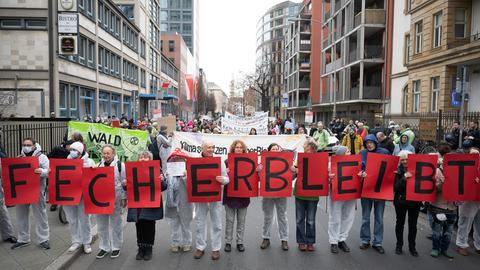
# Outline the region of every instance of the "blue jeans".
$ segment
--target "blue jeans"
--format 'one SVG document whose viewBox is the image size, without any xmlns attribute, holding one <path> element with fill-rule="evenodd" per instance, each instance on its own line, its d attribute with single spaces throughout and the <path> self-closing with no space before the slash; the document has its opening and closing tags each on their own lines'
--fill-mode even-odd
<svg viewBox="0 0 480 270">
<path fill-rule="evenodd" d="M 383 238 L 383 220 L 385 205 L 385 200 L 361 199 L 362 213 L 362 224 L 361 226 L 360 237 L 362 244 L 369 244 L 371 239 L 370 222 L 370 217 L 372 208 L 374 208 L 374 239 L 372 245 L 375 246 L 382 246 Z"/>
<path fill-rule="evenodd" d="M 432 213 L 433 215 L 432 232 L 433 230 L 432 239 L 432 249 L 442 251 L 448 250 L 451 240 L 453 230 L 456 219 L 456 214 L 452 213 L 446 213 L 447 220 L 443 221 L 438 220 L 435 213 Z"/>
<path fill-rule="evenodd" d="M 318 201 L 303 200 L 297 198 L 295 199 L 296 213 L 296 238 L 298 244 L 315 244 L 315 232 L 316 228 L 315 223 L 315 219 Z"/>
</svg>

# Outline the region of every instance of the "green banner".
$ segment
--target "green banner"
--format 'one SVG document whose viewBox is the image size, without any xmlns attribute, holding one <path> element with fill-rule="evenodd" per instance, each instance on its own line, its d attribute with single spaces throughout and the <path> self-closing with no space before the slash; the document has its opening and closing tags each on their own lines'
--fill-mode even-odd
<svg viewBox="0 0 480 270">
<path fill-rule="evenodd" d="M 70 121 L 68 125 L 68 135 L 70 139 L 73 133 L 78 132 L 83 136 L 84 142 L 86 145 L 89 156 L 97 163 L 101 160 L 101 148 L 106 144 L 110 144 L 114 146 L 116 150 L 118 158 L 123 162 L 128 161 L 136 161 L 139 153 L 147 149 L 147 145 L 150 141 L 148 132 L 146 131 L 124 129 L 122 128 L 114 128 L 101 124 L 80 122 Z"/>
</svg>

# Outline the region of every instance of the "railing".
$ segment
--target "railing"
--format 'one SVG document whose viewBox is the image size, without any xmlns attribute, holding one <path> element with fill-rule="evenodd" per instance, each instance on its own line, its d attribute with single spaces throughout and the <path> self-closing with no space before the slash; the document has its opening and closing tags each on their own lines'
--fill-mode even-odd
<svg viewBox="0 0 480 270">
<path fill-rule="evenodd" d="M 63 141 L 68 128 L 68 121 L 71 119 L 64 119 L 60 118 L 56 119 L 20 118 L 13 119 L 1 120 L 0 125 L 0 147 L 4 150 L 8 157 L 16 157 L 20 152 L 23 139 L 29 137 L 33 138 L 39 143 L 44 153 L 49 153 L 52 149 Z"/>
<path fill-rule="evenodd" d="M 308 102 L 308 100 L 299 100 L 298 105 L 298 107 L 303 107 L 307 106 Z"/>
<path fill-rule="evenodd" d="M 325 72 L 328 73 L 339 68 L 340 68 L 340 67 L 342 63 L 342 59 L 339 59 L 326 65 Z"/>
<path fill-rule="evenodd" d="M 365 57 L 364 58 L 366 59 L 381 58 L 383 59 L 384 55 L 384 48 L 381 46 L 370 46 L 366 45 L 365 48 L 364 53 Z"/>
<path fill-rule="evenodd" d="M 383 9 L 366 9 L 365 12 L 365 24 L 380 24 L 385 25 L 386 21 L 386 11 Z M 361 12 L 356 15 L 354 19 L 355 24 L 354 22 L 355 27 L 359 26 L 361 23 L 362 12 Z"/>
<path fill-rule="evenodd" d="M 363 89 L 363 99 L 381 99 L 381 87 L 379 86 L 364 86 Z"/>
<path fill-rule="evenodd" d="M 299 88 L 310 88 L 310 81 L 300 81 L 299 84 Z"/>
<path fill-rule="evenodd" d="M 300 51 L 310 51 L 311 49 L 311 44 L 300 44 Z"/>
<path fill-rule="evenodd" d="M 358 60 L 357 55 L 357 51 L 356 49 L 354 50 L 349 52 L 349 63 L 350 63 L 354 62 Z"/>
</svg>

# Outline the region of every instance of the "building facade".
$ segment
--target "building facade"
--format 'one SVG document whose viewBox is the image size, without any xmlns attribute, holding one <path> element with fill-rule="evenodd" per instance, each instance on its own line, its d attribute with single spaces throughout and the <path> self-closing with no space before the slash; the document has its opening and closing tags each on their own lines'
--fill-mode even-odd
<svg viewBox="0 0 480 270">
<path fill-rule="evenodd" d="M 371 121 L 378 115 L 383 113 L 386 95 L 386 73 L 387 33 L 392 30 L 387 27 L 387 22 L 392 14 L 387 13 L 388 7 L 394 1 L 386 0 L 324 0 L 322 6 L 324 22 L 321 35 L 322 45 L 322 64 L 320 94 L 319 103 L 312 106 L 317 120 L 328 121 L 331 117 L 364 118 Z"/>
<path fill-rule="evenodd" d="M 458 110 L 459 97 L 455 93 L 457 88 L 463 88 L 468 94 L 466 105 L 466 111 L 477 111 L 480 106 L 480 2 L 471 0 L 442 0 L 436 1 L 419 0 L 406 2 L 405 13 L 411 16 L 410 28 L 404 39 L 406 55 L 405 59 L 409 75 L 408 85 L 404 88 L 402 93 L 403 113 L 414 113 Z M 464 82 L 457 85 L 457 80 Z M 465 80 L 461 74 L 466 73 Z"/>
<path fill-rule="evenodd" d="M 173 88 L 178 88 L 178 70 L 172 62 L 160 53 L 160 37 L 146 30 L 159 23 L 159 14 L 152 17 L 144 3 L 137 1 L 125 1 L 97 0 L 75 0 L 78 10 L 78 54 L 67 56 L 58 55 L 57 1 L 24 1 L 8 0 L 1 3 L 0 10 L 0 37 L 2 41 L 0 68 L 0 94 L 12 103 L 6 102 L 2 109 L 4 115 L 31 116 L 41 117 L 53 114 L 60 117 L 82 118 L 100 116 L 119 116 L 124 112 L 130 117 L 139 117 L 149 113 L 152 106 L 151 101 L 157 99 L 161 81 L 170 81 Z M 160 62 L 166 62 L 165 67 L 161 66 Z"/>
<path fill-rule="evenodd" d="M 285 114 L 285 109 L 281 107 L 281 100 L 285 92 L 284 69 L 285 53 L 284 34 L 289 23 L 289 19 L 296 17 L 300 8 L 303 3 L 296 3 L 289 1 L 285 1 L 272 7 L 262 16 L 257 23 L 257 32 L 256 67 L 257 71 L 265 74 L 270 82 L 268 90 L 268 101 L 263 101 L 269 111 L 271 116 L 276 115 L 280 116 Z"/>
<path fill-rule="evenodd" d="M 214 96 L 216 108 L 215 109 L 214 114 L 222 115 L 227 111 L 228 99 L 226 93 L 222 90 L 220 86 L 213 82 L 208 82 L 208 96 L 212 95 Z"/>
</svg>

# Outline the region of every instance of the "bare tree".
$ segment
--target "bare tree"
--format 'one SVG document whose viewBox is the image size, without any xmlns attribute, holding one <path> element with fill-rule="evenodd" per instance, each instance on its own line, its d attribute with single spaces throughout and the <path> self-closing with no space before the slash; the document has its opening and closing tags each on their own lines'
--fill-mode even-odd
<svg viewBox="0 0 480 270">
<path fill-rule="evenodd" d="M 261 63 L 256 66 L 256 71 L 253 73 L 244 73 L 241 78 L 238 82 L 239 87 L 244 90 L 251 89 L 260 94 L 261 98 L 261 111 L 269 111 L 269 90 L 271 86 L 272 82 L 272 78 L 270 66 L 270 62 L 264 61 L 266 62 Z"/>
</svg>

